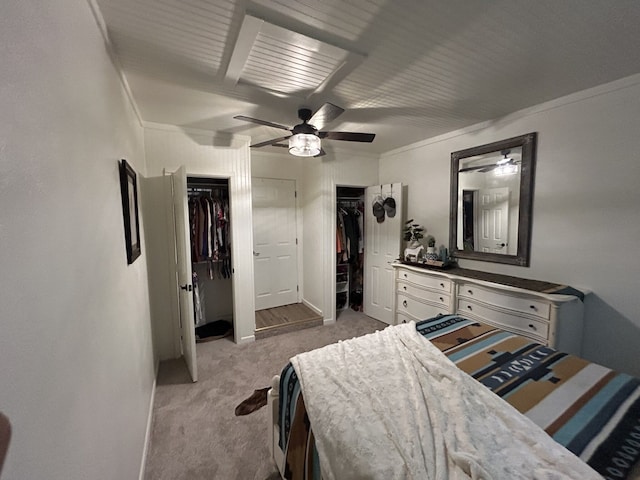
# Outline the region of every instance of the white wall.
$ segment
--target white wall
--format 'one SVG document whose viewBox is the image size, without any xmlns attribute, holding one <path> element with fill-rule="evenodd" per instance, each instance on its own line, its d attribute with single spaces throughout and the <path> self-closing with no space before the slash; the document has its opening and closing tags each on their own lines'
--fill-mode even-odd
<svg viewBox="0 0 640 480">
<path fill-rule="evenodd" d="M 0 217 L 0 408 L 12 421 L 13 435 L 2 477 L 6 480 L 29 479 L 134 479 L 139 475 L 154 381 L 154 370 L 146 269 L 146 243 L 142 237 L 142 255 L 129 267 L 126 260 L 118 168 L 118 160 L 125 157 L 139 173 L 145 172 L 142 130 L 124 91 L 86 0 L 69 0 L 64 2 L 5 0 L 0 8 Z"/>
<path fill-rule="evenodd" d="M 533 213 L 531 268 L 472 261 L 459 261 L 464 267 L 590 288 L 594 293 L 587 298 L 583 354 L 586 358 L 639 376 L 638 349 L 640 342 L 640 298 L 638 294 L 640 255 L 636 254 L 640 237 L 640 134 L 640 77 L 638 75 L 534 107 L 507 117 L 429 140 L 383 155 L 380 164 L 380 182 L 401 181 L 408 185 L 407 216 L 424 225 L 439 243 L 448 243 L 450 159 L 451 152 L 535 131 L 539 133 Z"/>
<path fill-rule="evenodd" d="M 248 144 L 248 139 L 219 139 L 210 133 L 156 124 L 145 124 L 144 135 L 148 180 L 162 176 L 163 170 L 174 171 L 181 165 L 185 165 L 188 175 L 200 176 L 229 177 L 231 218 L 232 252 L 232 260 L 234 271 L 234 337 L 236 342 L 251 341 L 254 337 L 255 323 L 253 283 L 252 226 L 251 197 L 251 169 Z M 152 295 L 171 297 L 175 286 L 171 279 L 166 254 L 149 260 L 154 263 L 154 269 L 158 275 L 154 282 Z M 177 320 L 171 310 L 154 312 L 154 323 L 164 335 L 173 332 Z M 176 353 L 164 350 L 171 346 L 171 339 L 164 338 L 160 341 L 163 349 L 159 353 L 161 358 L 169 358 Z M 157 199 L 159 208 L 167 208 L 162 206 L 162 199 Z"/>
</svg>

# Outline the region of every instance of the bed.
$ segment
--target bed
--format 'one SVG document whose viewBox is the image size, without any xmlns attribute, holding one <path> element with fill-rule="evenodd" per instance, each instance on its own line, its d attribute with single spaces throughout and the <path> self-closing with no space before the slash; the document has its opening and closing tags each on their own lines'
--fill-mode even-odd
<svg viewBox="0 0 640 480">
<path fill-rule="evenodd" d="M 452 314 L 408 325 L 399 325 L 362 337 L 297 356 L 274 378 L 268 395 L 270 416 L 269 441 L 271 452 L 283 478 L 365 478 L 454 477 L 535 478 L 639 478 L 640 438 L 640 380 L 494 327 Z M 361 377 L 361 364 L 373 371 Z M 389 468 L 390 463 L 403 465 Z M 499 463 L 501 468 L 491 471 Z"/>
</svg>

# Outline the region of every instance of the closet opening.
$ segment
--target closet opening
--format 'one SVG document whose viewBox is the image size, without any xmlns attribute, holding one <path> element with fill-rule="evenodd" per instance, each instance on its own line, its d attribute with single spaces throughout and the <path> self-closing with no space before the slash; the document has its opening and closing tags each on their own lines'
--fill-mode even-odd
<svg viewBox="0 0 640 480">
<path fill-rule="evenodd" d="M 224 178 L 187 177 L 187 188 L 189 223 L 190 253 L 192 268 L 194 323 L 196 344 L 226 337 L 233 339 L 233 319 L 232 254 L 231 223 L 229 204 L 229 180 Z"/>
<path fill-rule="evenodd" d="M 365 188 L 356 187 L 336 186 L 337 205 L 336 232 L 336 319 L 348 309 L 363 312 L 364 282 L 364 236 L 365 228 L 364 223 L 365 219 L 364 210 Z"/>
</svg>

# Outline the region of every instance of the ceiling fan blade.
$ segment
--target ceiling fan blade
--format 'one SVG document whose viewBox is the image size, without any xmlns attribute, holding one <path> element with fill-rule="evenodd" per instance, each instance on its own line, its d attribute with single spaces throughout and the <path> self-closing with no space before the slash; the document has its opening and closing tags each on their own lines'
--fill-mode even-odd
<svg viewBox="0 0 640 480">
<path fill-rule="evenodd" d="M 459 170 L 459 174 L 460 173 L 471 171 L 479 171 L 483 173 L 489 172 L 501 166 L 510 165 L 515 165 L 521 162 L 511 160 L 503 163 L 497 163 L 489 165 L 472 166 L 465 168 Z"/>
<path fill-rule="evenodd" d="M 288 135 L 290 136 L 281 137 L 262 142 L 255 144 L 250 145 L 250 147 L 255 148 L 271 145 L 277 144 L 277 143 L 287 139 L 292 135 Z"/>
<path fill-rule="evenodd" d="M 495 168 L 497 165 L 493 164 L 491 165 L 487 165 L 475 166 L 464 168 L 459 170 L 459 173 L 481 170 L 479 171 L 489 171 Z"/>
<path fill-rule="evenodd" d="M 357 142 L 367 142 L 369 143 L 373 141 L 376 135 L 371 133 L 349 132 L 328 132 L 318 132 L 319 138 L 326 138 L 332 140 L 352 141 Z"/>
<path fill-rule="evenodd" d="M 285 130 L 291 130 L 289 127 L 274 123 L 241 115 L 240 115 L 232 117 L 235 119 L 246 121 L 257 124 Z"/>
<path fill-rule="evenodd" d="M 320 130 L 326 125 L 333 121 L 342 114 L 345 110 L 342 108 L 330 103 L 324 103 L 313 115 L 309 121 L 310 124 L 314 126 L 319 130 Z"/>
</svg>

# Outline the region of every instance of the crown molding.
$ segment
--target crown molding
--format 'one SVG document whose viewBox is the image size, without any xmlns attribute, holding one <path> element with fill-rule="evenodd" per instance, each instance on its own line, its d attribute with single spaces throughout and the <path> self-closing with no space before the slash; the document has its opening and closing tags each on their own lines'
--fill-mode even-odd
<svg viewBox="0 0 640 480">
<path fill-rule="evenodd" d="M 636 74 L 583 90 L 520 110 L 514 112 L 495 119 L 489 120 L 433 137 L 408 145 L 382 153 L 381 158 L 417 149 L 429 145 L 437 143 L 485 129 L 495 125 L 496 121 L 513 121 L 575 103 L 579 102 L 627 88 L 640 84 L 640 74 Z"/>
</svg>

